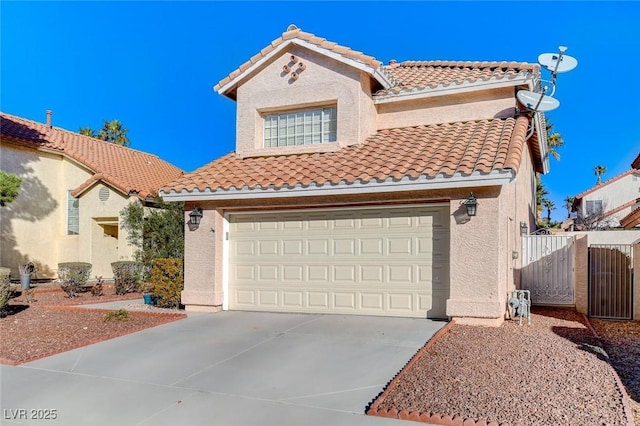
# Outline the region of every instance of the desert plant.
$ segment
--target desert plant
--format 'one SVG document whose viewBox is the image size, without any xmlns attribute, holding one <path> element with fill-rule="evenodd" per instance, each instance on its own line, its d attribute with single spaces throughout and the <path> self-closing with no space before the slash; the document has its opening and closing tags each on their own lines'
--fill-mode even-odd
<svg viewBox="0 0 640 426">
<path fill-rule="evenodd" d="M 156 305 L 161 307 L 174 308 L 178 308 L 181 300 L 181 292 L 184 288 L 183 269 L 183 264 L 182 259 L 165 258 L 156 260 L 152 269 L 150 280 L 153 287 L 152 292 L 156 299 Z"/>
<path fill-rule="evenodd" d="M 6 307 L 11 296 L 10 281 L 10 268 L 0 268 L 0 313 L 4 311 Z"/>
<path fill-rule="evenodd" d="M 96 276 L 96 282 L 91 288 L 91 294 L 94 296 L 102 296 L 103 294 L 103 287 L 104 281 L 102 277 L 103 276 Z"/>
<path fill-rule="evenodd" d="M 118 310 L 109 312 L 105 314 L 104 321 L 106 322 L 115 320 L 120 321 L 128 320 L 129 318 L 129 312 L 124 309 L 120 309 Z"/>
<path fill-rule="evenodd" d="M 88 280 L 91 274 L 92 266 L 90 263 L 82 262 L 67 262 L 58 264 L 58 277 L 61 287 L 70 298 L 76 297 Z"/>
<path fill-rule="evenodd" d="M 111 264 L 114 275 L 114 286 L 116 294 L 121 295 L 137 291 L 141 276 L 142 265 L 138 262 L 132 261 L 119 261 L 111 263 Z"/>
</svg>

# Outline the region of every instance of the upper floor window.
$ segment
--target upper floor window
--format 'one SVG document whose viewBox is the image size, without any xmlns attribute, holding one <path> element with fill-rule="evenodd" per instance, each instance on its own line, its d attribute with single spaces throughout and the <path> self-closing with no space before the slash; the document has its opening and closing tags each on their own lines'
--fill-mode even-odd
<svg viewBox="0 0 640 426">
<path fill-rule="evenodd" d="M 603 213 L 603 201 L 601 200 L 587 200 L 586 203 L 586 216 L 599 215 Z"/>
<path fill-rule="evenodd" d="M 79 200 L 71 195 L 72 191 L 69 189 L 67 200 L 67 235 L 79 235 Z"/>
<path fill-rule="evenodd" d="M 328 107 L 326 108 L 321 108 L 264 115 L 264 147 L 267 148 L 302 145 L 328 143 L 337 141 L 337 107 Z"/>
</svg>

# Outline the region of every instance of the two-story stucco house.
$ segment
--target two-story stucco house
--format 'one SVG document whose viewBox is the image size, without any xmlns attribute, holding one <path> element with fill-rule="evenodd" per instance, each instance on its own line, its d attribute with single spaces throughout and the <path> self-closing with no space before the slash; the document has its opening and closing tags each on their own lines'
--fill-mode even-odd
<svg viewBox="0 0 640 426">
<path fill-rule="evenodd" d="M 640 154 L 632 163 L 630 169 L 577 195 L 572 206 L 572 210 L 577 213 L 578 228 L 591 229 L 619 227 L 632 227 L 638 224 L 633 224 L 631 213 L 640 207 Z"/>
<path fill-rule="evenodd" d="M 95 139 L 52 126 L 50 113 L 46 124 L 40 123 L 0 112 L 0 169 L 17 175 L 23 180 L 19 195 L 13 203 L 0 208 L 1 239 L 0 266 L 12 268 L 12 276 L 18 277 L 18 263 L 34 262 L 38 269 L 37 278 L 52 278 L 56 276 L 58 263 L 79 261 L 92 263 L 92 276 L 101 276 L 106 279 L 113 277 L 111 262 L 131 259 L 134 248 L 127 243 L 127 232 L 120 227 L 120 212 L 128 203 L 137 202 L 150 205 L 162 185 L 179 177 L 183 172 L 178 168 L 154 155 Z"/>
<path fill-rule="evenodd" d="M 192 209 L 203 214 L 199 225 L 186 230 L 185 255 L 185 288 L 181 296 L 187 310 L 252 310 L 441 318 L 452 317 L 464 323 L 496 325 L 504 320 L 507 293 L 519 284 L 521 228 L 533 226 L 535 206 L 535 172 L 544 173 L 548 167 L 543 117 L 531 118 L 517 102 L 516 91 L 535 88 L 540 71 L 537 65 L 514 62 L 392 62 L 385 66 L 379 60 L 292 27 L 213 87 L 215 91 L 237 103 L 236 150 L 164 186 L 160 192 L 166 201 L 186 201 L 186 219 Z M 469 217 L 465 201 L 477 197 L 477 214 Z"/>
</svg>

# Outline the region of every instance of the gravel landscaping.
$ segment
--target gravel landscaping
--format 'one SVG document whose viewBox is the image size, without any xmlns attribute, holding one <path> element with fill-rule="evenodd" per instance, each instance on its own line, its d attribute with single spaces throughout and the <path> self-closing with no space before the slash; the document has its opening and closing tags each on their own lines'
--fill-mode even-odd
<svg viewBox="0 0 640 426">
<path fill-rule="evenodd" d="M 112 287 L 105 286 L 103 296 L 94 296 L 89 292 L 81 293 L 78 297 L 71 299 L 56 286 L 46 286 L 34 290 L 32 300 L 27 301 L 27 295 L 17 291 L 0 319 L 0 363 L 15 365 L 134 332 L 147 328 L 184 318 L 184 314 L 177 311 L 143 309 L 142 298 L 140 294 L 115 295 Z M 114 301 L 131 299 L 131 305 L 125 307 L 127 318 L 117 316 L 109 321 L 106 317 L 111 311 L 84 308 L 80 305 Z"/>
<path fill-rule="evenodd" d="M 583 316 L 571 310 L 539 308 L 534 309 L 531 326 L 518 325 L 518 321 L 508 321 L 499 328 L 475 327 L 453 324 L 445 334 L 434 342 L 425 346 L 368 409 L 369 414 L 388 417 L 397 417 L 439 424 L 470 424 L 547 425 L 624 425 L 633 424 L 629 400 L 608 360 L 603 344 L 585 323 Z M 640 336 L 606 330 L 603 323 L 618 331 L 620 323 L 597 321 L 596 327 L 601 330 L 605 346 L 612 355 L 612 362 L 628 374 L 624 380 L 629 393 L 638 401 L 638 367 Z"/>
</svg>

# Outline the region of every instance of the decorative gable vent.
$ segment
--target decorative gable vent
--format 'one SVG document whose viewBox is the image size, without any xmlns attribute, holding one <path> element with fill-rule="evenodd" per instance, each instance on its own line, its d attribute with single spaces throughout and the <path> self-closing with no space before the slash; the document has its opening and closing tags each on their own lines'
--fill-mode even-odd
<svg viewBox="0 0 640 426">
<path fill-rule="evenodd" d="M 106 187 L 102 187 L 99 191 L 99 199 L 104 202 L 108 200 L 110 196 L 110 190 L 107 188 Z"/>
</svg>

